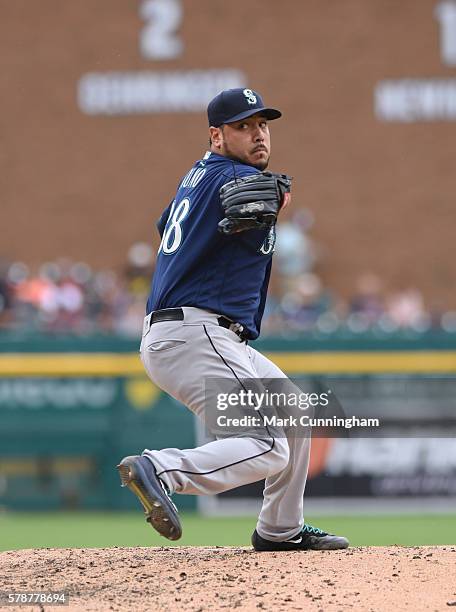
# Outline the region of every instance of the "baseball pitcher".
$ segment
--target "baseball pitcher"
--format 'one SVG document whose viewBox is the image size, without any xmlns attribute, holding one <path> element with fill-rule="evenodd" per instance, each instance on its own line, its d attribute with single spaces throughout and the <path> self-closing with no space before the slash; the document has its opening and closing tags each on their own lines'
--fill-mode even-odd
<svg viewBox="0 0 456 612">
<path fill-rule="evenodd" d="M 157 224 L 161 239 L 142 335 L 141 358 L 147 374 L 156 385 L 202 418 L 205 401 L 205 382 L 208 378 L 229 379 L 241 387 L 244 379 L 283 379 L 285 384 L 292 383 L 277 366 L 248 344 L 259 336 L 270 275 L 275 241 L 275 226 L 279 212 L 289 203 L 291 180 L 288 176 L 267 171 L 270 154 L 269 122 L 282 116 L 280 111 L 265 106 L 260 95 L 252 89 L 223 90 L 208 105 L 210 148 L 182 179 L 173 200 L 165 210 Z M 172 494 L 212 495 L 265 478 L 264 501 L 251 542 L 256 551 L 268 551 L 347 548 L 348 539 L 330 534 L 303 522 L 303 499 L 310 452 L 310 436 L 275 436 L 267 429 L 264 436 L 226 435 L 195 449 L 144 450 L 142 455 L 125 457 L 118 467 L 122 483 L 138 497 L 145 510 L 147 521 L 162 535 L 171 540 L 179 540 L 182 530 L 177 510 L 171 499 Z"/>
</svg>

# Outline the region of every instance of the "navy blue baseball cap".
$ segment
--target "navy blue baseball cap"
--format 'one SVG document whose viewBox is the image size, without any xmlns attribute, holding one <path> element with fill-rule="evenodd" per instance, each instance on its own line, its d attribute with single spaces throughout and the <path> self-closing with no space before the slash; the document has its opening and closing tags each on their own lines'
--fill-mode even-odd
<svg viewBox="0 0 456 612">
<path fill-rule="evenodd" d="M 277 119 L 281 117 L 282 113 L 276 109 L 265 107 L 261 95 L 250 89 L 237 88 L 222 91 L 210 101 L 207 110 L 209 126 L 219 127 L 223 124 L 230 123 L 243 119 L 260 112 L 269 120 Z"/>
</svg>

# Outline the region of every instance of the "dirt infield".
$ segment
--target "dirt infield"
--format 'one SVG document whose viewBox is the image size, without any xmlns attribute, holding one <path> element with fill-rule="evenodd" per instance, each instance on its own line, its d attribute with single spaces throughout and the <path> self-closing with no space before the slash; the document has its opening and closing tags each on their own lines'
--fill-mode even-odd
<svg viewBox="0 0 456 612">
<path fill-rule="evenodd" d="M 206 610 L 282 610 L 337 611 L 351 609 L 370 611 L 428 610 L 439 611 L 456 607 L 456 546 L 439 547 L 369 547 L 330 552 L 257 553 L 247 548 L 125 548 L 95 549 L 42 549 L 4 552 L 0 556 L 1 591 L 68 591 L 71 604 L 63 609 L 92 611 L 107 610 L 187 610 L 195 612 Z M 40 610 L 39 606 L 8 606 L 8 611 Z M 58 610 L 44 605 L 41 610 Z"/>
</svg>

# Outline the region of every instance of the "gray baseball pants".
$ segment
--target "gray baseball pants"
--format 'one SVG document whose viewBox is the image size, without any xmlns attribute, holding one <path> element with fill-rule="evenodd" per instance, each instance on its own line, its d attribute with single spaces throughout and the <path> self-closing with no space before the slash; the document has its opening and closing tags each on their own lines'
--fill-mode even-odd
<svg viewBox="0 0 456 612">
<path fill-rule="evenodd" d="M 144 450 L 143 454 L 151 460 L 159 475 L 172 493 L 203 495 L 215 494 L 265 478 L 264 500 L 257 524 L 257 531 L 263 538 L 279 541 L 291 538 L 301 531 L 303 524 L 303 498 L 310 454 L 310 437 L 283 437 L 259 439 L 243 437 L 221 437 L 198 448 L 181 450 L 176 448 L 157 450 Z M 159 322 L 149 326 L 149 316 L 145 320 L 141 348 L 141 359 L 149 377 L 161 389 L 188 407 L 196 416 L 203 417 L 205 397 L 205 381 L 208 377 L 240 379 L 287 379 L 286 375 L 271 361 L 241 340 L 235 333 L 218 325 L 216 314 L 192 307 L 184 307 L 184 320 Z"/>
</svg>

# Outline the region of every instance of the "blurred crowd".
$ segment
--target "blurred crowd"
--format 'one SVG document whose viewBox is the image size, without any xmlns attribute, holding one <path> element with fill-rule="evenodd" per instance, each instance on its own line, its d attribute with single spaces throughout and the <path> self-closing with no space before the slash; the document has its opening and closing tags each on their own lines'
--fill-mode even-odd
<svg viewBox="0 0 456 612">
<path fill-rule="evenodd" d="M 85 262 L 74 262 L 66 258 L 44 263 L 34 272 L 23 262 L 16 262 L 0 265 L 0 330 L 31 331 L 88 335 L 96 332 L 132 336 L 139 336 L 142 326 L 153 267 L 152 249 L 147 245 L 139 243 L 131 246 L 125 268 L 120 272 L 107 269 L 95 270 Z"/>
<path fill-rule="evenodd" d="M 313 222 L 309 211 L 299 210 L 290 221 L 278 225 L 274 269 L 262 329 L 262 335 L 292 336 L 300 332 L 314 332 L 325 335 L 344 330 L 354 334 L 371 331 L 383 335 L 405 329 L 418 334 L 434 328 L 456 333 L 456 311 L 430 311 L 426 306 L 421 292 L 414 286 L 393 292 L 386 292 L 380 278 L 369 271 L 359 277 L 354 294 L 348 299 L 344 299 L 322 283 L 316 271 L 320 250 L 308 234 Z M 43 263 L 36 271 L 21 262 L 0 262 L 0 330 L 29 331 L 86 335 L 100 333 L 138 337 L 141 331 L 154 263 L 154 253 L 148 244 L 136 243 L 128 252 L 124 269 L 120 272 L 111 270 L 95 270 L 87 264 L 66 259 Z"/>
<path fill-rule="evenodd" d="M 388 291 L 380 277 L 368 270 L 357 278 L 352 296 L 343 298 L 324 284 L 316 271 L 323 249 L 311 239 L 310 233 L 313 223 L 312 213 L 305 209 L 297 210 L 289 222 L 283 222 L 277 226 L 277 240 L 274 266 L 275 272 L 265 314 L 264 331 L 269 334 L 291 336 L 300 331 L 328 334 L 345 331 L 351 334 L 370 332 L 380 335 L 394 333 L 400 330 L 415 333 L 422 333 L 435 329 L 456 333 L 456 311 L 440 309 L 431 309 L 426 305 L 421 291 L 415 287 L 405 287 L 401 290 Z"/>
</svg>

